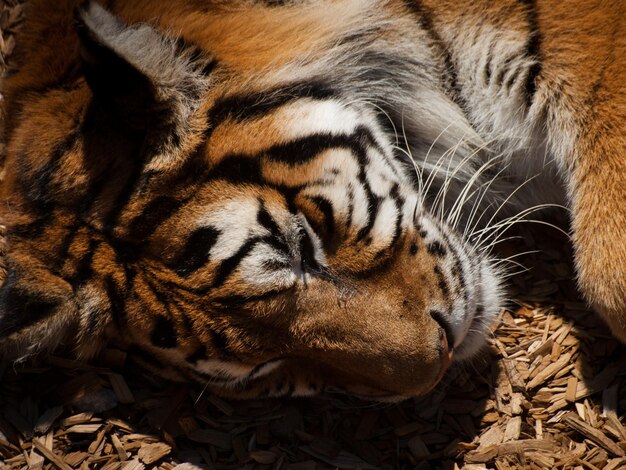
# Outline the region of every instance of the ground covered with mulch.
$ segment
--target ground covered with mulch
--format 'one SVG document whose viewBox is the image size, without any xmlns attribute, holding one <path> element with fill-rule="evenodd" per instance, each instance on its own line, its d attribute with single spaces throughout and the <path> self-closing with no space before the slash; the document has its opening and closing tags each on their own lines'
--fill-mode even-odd
<svg viewBox="0 0 626 470">
<path fill-rule="evenodd" d="M 407 468 L 426 469 L 612 469 L 626 468 L 626 351 L 577 296 L 566 237 L 544 227 L 519 233 L 521 237 L 501 249 L 500 255 L 505 257 L 520 251 L 538 251 L 517 260 L 531 269 L 511 278 L 511 298 L 517 299 L 502 311 L 485 353 L 473 363 L 455 366 L 431 395 L 397 404 L 375 404 L 336 394 L 304 399 L 268 399 L 252 401 L 230 401 L 214 397 L 200 387 L 162 382 L 134 365 L 123 350 L 108 348 L 93 363 L 85 364 L 59 357 L 41 359 L 22 366 L 0 365 L 0 469 L 42 468 L 156 469 L 229 468 L 298 469 L 336 468 L 345 469 Z M 0 1 L 0 67 L 4 70 L 15 44 L 14 33 L 24 16 L 20 0 Z"/>
</svg>

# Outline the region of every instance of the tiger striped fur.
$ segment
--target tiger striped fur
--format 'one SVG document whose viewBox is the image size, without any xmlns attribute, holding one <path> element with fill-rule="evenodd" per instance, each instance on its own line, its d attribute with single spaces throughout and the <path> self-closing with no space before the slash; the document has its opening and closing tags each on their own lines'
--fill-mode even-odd
<svg viewBox="0 0 626 470">
<path fill-rule="evenodd" d="M 506 0 L 465 3 L 406 0 L 295 0 L 286 2 L 193 0 L 58 1 L 32 0 L 13 74 L 5 80 L 8 151 L 2 218 L 7 227 L 7 277 L 0 293 L 0 351 L 10 359 L 62 348 L 89 359 L 111 338 L 126 343 L 137 360 L 166 378 L 202 381 L 215 392 L 230 396 L 307 395 L 331 387 L 378 400 L 426 394 L 440 380 L 451 361 L 471 358 L 485 342 L 487 330 L 503 303 L 502 274 L 483 248 L 495 231 L 491 222 L 536 204 L 567 204 L 572 208 L 575 247 L 582 290 L 622 339 L 626 338 L 625 314 L 626 256 L 623 246 L 626 210 L 623 185 L 625 124 L 624 86 L 612 78 L 624 70 L 623 6 L 618 1 L 580 7 L 595 14 L 585 19 L 563 2 Z M 589 52 L 571 30 L 584 23 L 583 38 L 595 35 Z M 594 26 L 611 17 L 615 33 Z"/>
</svg>

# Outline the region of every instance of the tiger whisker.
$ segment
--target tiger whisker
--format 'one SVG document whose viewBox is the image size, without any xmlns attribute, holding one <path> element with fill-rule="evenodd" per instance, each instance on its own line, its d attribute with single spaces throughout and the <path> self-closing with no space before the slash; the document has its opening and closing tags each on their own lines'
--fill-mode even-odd
<svg viewBox="0 0 626 470">
<path fill-rule="evenodd" d="M 517 253 L 506 258 L 501 258 L 492 263 L 491 266 L 495 267 L 505 263 L 511 263 L 513 259 L 519 257 L 527 255 L 541 252 L 541 250 L 528 250 L 528 251 Z"/>
<path fill-rule="evenodd" d="M 470 195 L 469 191 L 477 180 L 481 177 L 483 173 L 494 166 L 502 156 L 502 154 L 498 154 L 486 162 L 478 168 L 473 176 L 466 184 L 454 203 L 447 218 L 447 223 L 451 225 L 455 230 L 462 213 L 461 211 L 467 200 L 471 198 L 476 192 L 480 191 L 487 182 L 482 184 L 474 189 Z M 490 180 L 495 180 L 495 177 Z"/>
<path fill-rule="evenodd" d="M 449 156 L 448 165 L 444 176 L 444 180 L 435 197 L 431 206 L 431 210 L 432 214 L 439 213 L 439 220 L 443 221 L 443 217 L 444 203 L 450 183 L 458 170 L 462 165 L 465 162 L 475 154 L 471 153 L 460 162 L 452 173 L 450 171 L 453 159 L 462 143 L 466 140 L 464 135 L 456 144 L 445 152 L 444 152 L 442 156 Z M 428 191 L 430 189 L 430 185 L 427 190 Z M 438 168 L 436 172 L 438 173 Z"/>
<path fill-rule="evenodd" d="M 507 218 L 495 224 L 476 231 L 480 235 L 479 239 L 475 241 L 476 245 L 475 244 L 476 249 L 483 251 L 484 246 L 486 242 L 493 238 L 493 239 L 489 246 L 492 247 L 492 243 L 500 237 L 507 229 L 516 224 L 521 223 L 533 223 L 550 226 L 563 234 L 569 238 L 571 238 L 569 234 L 559 227 L 546 221 L 534 219 L 525 219 L 523 218 L 531 213 L 547 208 L 554 207 L 562 208 L 563 206 L 556 204 L 540 204 L 524 210 L 513 216 Z"/>
<path fill-rule="evenodd" d="M 532 181 L 539 175 L 534 175 L 524 181 L 515 188 L 500 204 L 496 209 L 489 220 L 488 220 L 485 227 L 490 227 L 492 223 L 497 215 L 511 200 L 520 190 Z M 474 238 L 477 233 L 481 233 L 484 229 L 477 231 L 473 230 L 470 236 L 470 239 Z M 482 235 L 475 242 L 480 245 Z M 484 210 L 480 218 L 477 220 L 481 220 L 483 216 L 485 211 Z"/>
</svg>

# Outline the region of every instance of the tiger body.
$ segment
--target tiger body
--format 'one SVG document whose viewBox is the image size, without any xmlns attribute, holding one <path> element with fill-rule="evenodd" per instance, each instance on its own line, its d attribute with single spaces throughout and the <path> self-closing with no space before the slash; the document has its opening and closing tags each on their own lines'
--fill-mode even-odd
<svg viewBox="0 0 626 470">
<path fill-rule="evenodd" d="M 273 2 L 249 1 L 147 0 L 92 2 L 77 11 L 77 1 L 65 0 L 53 6 L 35 0 L 22 36 L 16 73 L 6 80 L 8 154 L 2 219 L 7 226 L 7 277 L 0 293 L 0 344 L 7 357 L 21 357 L 63 346 L 85 359 L 95 354 L 109 337 L 122 337 L 144 364 L 168 378 L 199 381 L 228 396 L 307 395 L 331 386 L 371 398 L 383 399 L 423 394 L 438 382 L 452 359 L 470 358 L 484 343 L 487 330 L 502 305 L 502 272 L 484 250 L 492 232 L 484 224 L 540 203 L 570 205 L 581 288 L 622 340 L 626 337 L 626 250 L 622 250 L 626 225 L 625 169 L 626 101 L 620 72 L 624 72 L 623 6 L 619 1 L 582 5 L 548 1 L 451 2 L 350 0 Z M 437 214 L 427 210 L 435 199 Z"/>
</svg>

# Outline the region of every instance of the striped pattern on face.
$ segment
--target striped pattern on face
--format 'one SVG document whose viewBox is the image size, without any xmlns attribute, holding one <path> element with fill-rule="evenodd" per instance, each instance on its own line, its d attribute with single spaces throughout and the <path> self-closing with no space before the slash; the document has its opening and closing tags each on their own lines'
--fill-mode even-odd
<svg viewBox="0 0 626 470">
<path fill-rule="evenodd" d="M 98 5 L 87 5 L 79 31 L 84 74 L 72 75 L 63 86 L 43 91 L 26 100 L 10 142 L 9 241 L 9 278 L 0 294 L 6 312 L 0 318 L 0 341 L 29 352 L 55 347 L 76 332 L 76 352 L 85 358 L 95 353 L 106 336 L 117 335 L 132 344 L 132 355 L 155 372 L 175 379 L 203 381 L 220 392 L 247 396 L 315 393 L 329 386 L 376 398 L 425 393 L 442 377 L 453 351 L 467 358 L 482 344 L 482 331 L 500 304 L 497 287 L 485 287 L 482 280 L 493 275 L 488 261 L 468 247 L 460 237 L 425 210 L 412 173 L 389 129 L 389 116 L 364 99 L 362 84 L 356 93 L 334 74 L 322 74 L 330 62 L 326 55 L 301 65 L 307 73 L 290 74 L 297 62 L 240 76 L 234 64 L 181 39 L 172 41 L 148 25 L 126 25 Z M 364 66 L 357 72 L 380 88 L 387 78 Z M 370 50 L 360 58 L 368 63 L 382 58 Z M 46 331 L 52 332 L 45 341 L 31 341 Z M 103 79 L 93 71 L 113 70 Z M 402 62 L 396 56 L 382 64 Z M 111 82 L 118 72 L 126 79 Z"/>
</svg>

